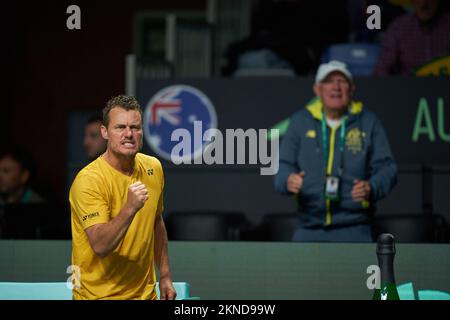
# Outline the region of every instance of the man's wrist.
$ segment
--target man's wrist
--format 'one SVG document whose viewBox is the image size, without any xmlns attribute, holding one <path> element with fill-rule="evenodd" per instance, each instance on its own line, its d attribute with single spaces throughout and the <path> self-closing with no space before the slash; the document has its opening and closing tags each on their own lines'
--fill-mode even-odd
<svg viewBox="0 0 450 320">
<path fill-rule="evenodd" d="M 160 281 L 163 280 L 168 280 L 172 281 L 171 275 L 170 272 L 169 272 L 162 274 L 160 272 Z"/>
<path fill-rule="evenodd" d="M 137 211 L 138 210 L 135 210 L 127 205 L 126 204 L 123 208 L 123 212 L 128 216 L 130 217 L 135 215 Z"/>
</svg>

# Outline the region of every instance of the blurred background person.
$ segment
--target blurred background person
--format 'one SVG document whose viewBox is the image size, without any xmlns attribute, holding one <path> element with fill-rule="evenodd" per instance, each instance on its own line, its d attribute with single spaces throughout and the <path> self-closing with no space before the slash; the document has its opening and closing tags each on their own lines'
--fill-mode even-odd
<svg viewBox="0 0 450 320">
<path fill-rule="evenodd" d="M 353 100 L 355 88 L 352 75 L 343 62 L 331 61 L 320 65 L 313 88 L 317 98 L 292 116 L 289 127 L 280 147 L 280 168 L 275 178 L 275 189 L 282 194 L 295 195 L 298 202 L 298 225 L 293 237 L 293 241 L 304 242 L 372 242 L 372 234 L 369 219 L 374 210 L 375 203 L 387 196 L 397 183 L 397 167 L 391 152 L 388 139 L 381 122 L 375 114 L 365 108 L 361 102 Z"/>
<path fill-rule="evenodd" d="M 97 113 L 90 117 L 85 126 L 84 132 L 84 136 L 83 145 L 87 158 L 91 161 L 95 160 L 98 157 L 105 152 L 106 148 L 106 140 L 102 137 L 100 128 L 102 124 L 102 115 Z"/>
<path fill-rule="evenodd" d="M 24 150 L 17 147 L 3 150 L 0 154 L 0 205 L 19 203 L 44 203 L 45 201 L 43 197 L 33 190 L 31 183 L 35 170 L 35 165 L 30 155 Z"/>
<path fill-rule="evenodd" d="M 412 0 L 413 12 L 407 13 L 395 19 L 389 26 L 387 30 L 383 35 L 381 41 L 381 49 L 379 58 L 375 72 L 378 75 L 403 75 L 414 74 L 415 70 L 419 67 L 435 58 L 444 56 L 450 54 L 450 13 L 444 9 L 439 0 Z"/>
</svg>

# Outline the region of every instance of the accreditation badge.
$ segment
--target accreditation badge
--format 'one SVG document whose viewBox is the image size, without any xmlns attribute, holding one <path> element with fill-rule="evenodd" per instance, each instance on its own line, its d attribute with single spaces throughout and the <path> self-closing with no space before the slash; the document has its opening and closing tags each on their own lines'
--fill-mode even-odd
<svg viewBox="0 0 450 320">
<path fill-rule="evenodd" d="M 339 201 L 339 196 L 340 178 L 335 176 L 328 176 L 326 177 L 325 188 L 325 195 L 326 199 L 328 199 L 332 201 Z"/>
</svg>

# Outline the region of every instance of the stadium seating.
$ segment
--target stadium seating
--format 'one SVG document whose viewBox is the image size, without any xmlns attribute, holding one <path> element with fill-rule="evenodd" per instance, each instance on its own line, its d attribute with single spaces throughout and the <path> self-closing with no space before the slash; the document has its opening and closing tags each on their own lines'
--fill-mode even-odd
<svg viewBox="0 0 450 320">
<path fill-rule="evenodd" d="M 376 238 L 378 234 L 387 232 L 393 234 L 395 237 L 397 242 L 417 242 L 440 243 L 446 242 L 448 226 L 445 220 L 441 215 L 431 214 L 383 214 L 374 216 L 372 223 L 373 225 L 374 238 Z"/>
<path fill-rule="evenodd" d="M 298 213 L 268 213 L 263 216 L 261 224 L 263 240 L 268 241 L 291 241 L 293 235 L 298 223 Z"/>
<path fill-rule="evenodd" d="M 165 222 L 169 240 L 200 241 L 217 241 L 240 240 L 240 236 L 241 230 L 246 228 L 248 224 L 246 217 L 243 213 L 239 212 L 209 211 L 191 211 L 185 212 L 179 211 L 169 213 L 165 218 Z"/>
<path fill-rule="evenodd" d="M 330 45 L 324 52 L 321 57 L 322 62 L 328 62 L 331 60 L 338 60 L 346 63 L 353 76 L 369 76 L 373 74 L 377 62 L 380 49 L 378 44 L 366 43 L 341 43 Z"/>
</svg>

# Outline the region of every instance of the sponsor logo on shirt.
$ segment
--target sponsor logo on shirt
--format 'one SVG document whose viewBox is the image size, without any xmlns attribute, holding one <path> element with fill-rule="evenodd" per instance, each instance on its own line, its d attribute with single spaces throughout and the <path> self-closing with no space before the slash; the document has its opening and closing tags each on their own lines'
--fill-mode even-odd
<svg viewBox="0 0 450 320">
<path fill-rule="evenodd" d="M 82 221 L 86 221 L 87 219 L 91 219 L 95 217 L 98 217 L 99 216 L 99 212 L 96 212 L 92 213 L 85 215 L 82 217 Z"/>
</svg>

